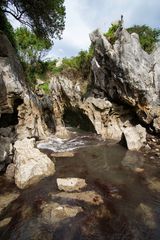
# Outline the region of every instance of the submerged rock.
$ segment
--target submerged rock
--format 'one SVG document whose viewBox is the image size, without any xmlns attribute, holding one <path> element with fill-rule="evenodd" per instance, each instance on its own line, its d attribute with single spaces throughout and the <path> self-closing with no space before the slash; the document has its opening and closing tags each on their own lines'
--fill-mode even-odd
<svg viewBox="0 0 160 240">
<path fill-rule="evenodd" d="M 11 217 L 7 217 L 9 218 L 6 218 L 0 221 L 0 228 L 5 226 L 9 224 L 12 218 Z"/>
<path fill-rule="evenodd" d="M 15 166 L 15 182 L 18 187 L 22 189 L 31 185 L 39 181 L 43 178 L 54 174 L 55 170 L 55 167 L 53 162 L 44 154 L 34 147 L 35 143 L 35 139 L 29 139 L 25 139 L 16 141 L 15 146 L 14 144 L 15 152 L 14 160 Z"/>
<path fill-rule="evenodd" d="M 57 198 L 59 199 L 59 198 L 71 200 L 76 201 L 82 201 L 86 203 L 88 203 L 92 205 L 100 205 L 104 203 L 103 199 L 101 195 L 94 191 L 86 191 L 84 192 L 74 192 L 70 193 L 66 192 L 56 193 L 58 194 L 53 194 L 52 197 L 53 200 Z"/>
<path fill-rule="evenodd" d="M 78 191 L 83 188 L 87 186 L 87 185 L 84 179 L 76 178 L 57 178 L 57 183 L 59 191 L 60 190 L 66 191 L 67 192 Z"/>
<path fill-rule="evenodd" d="M 141 203 L 140 203 L 136 210 L 137 217 L 138 215 L 142 220 L 145 225 L 151 229 L 157 228 L 155 227 L 157 226 L 155 216 L 153 211 L 151 207 L 146 205 L 147 204 Z"/>
<path fill-rule="evenodd" d="M 0 195 L 0 215 L 4 209 L 11 203 L 18 198 L 20 194 L 17 192 L 13 192 L 11 193 L 6 193 L 2 195 Z"/>
<path fill-rule="evenodd" d="M 41 215 L 43 221 L 48 224 L 55 224 L 60 222 L 68 218 L 75 217 L 78 213 L 83 212 L 83 209 L 81 207 L 77 206 L 61 205 L 57 203 L 53 202 L 49 202 L 51 203 L 44 203 L 41 207 L 42 212 Z"/>
</svg>

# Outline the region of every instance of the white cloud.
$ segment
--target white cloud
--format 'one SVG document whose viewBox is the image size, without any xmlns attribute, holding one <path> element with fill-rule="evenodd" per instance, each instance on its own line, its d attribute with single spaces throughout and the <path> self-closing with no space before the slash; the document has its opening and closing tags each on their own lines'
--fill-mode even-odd
<svg viewBox="0 0 160 240">
<path fill-rule="evenodd" d="M 51 57 L 58 57 L 71 56 L 76 54 L 82 49 L 86 49 L 90 46 L 89 33 L 97 28 L 102 28 L 105 32 L 114 20 L 120 19 L 121 14 L 125 15 L 124 16 L 124 23 L 126 27 L 136 24 L 146 24 L 152 27 L 159 27 L 159 17 L 160 1 L 158 0 L 123 0 L 65 0 L 66 12 L 66 24 L 65 29 L 62 40 L 56 40 L 53 48 L 48 55 Z"/>
</svg>

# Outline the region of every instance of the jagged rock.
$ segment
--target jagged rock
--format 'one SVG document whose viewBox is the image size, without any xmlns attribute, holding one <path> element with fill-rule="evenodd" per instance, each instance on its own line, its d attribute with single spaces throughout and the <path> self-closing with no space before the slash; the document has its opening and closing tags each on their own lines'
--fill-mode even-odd
<svg viewBox="0 0 160 240">
<path fill-rule="evenodd" d="M 160 73 L 160 58 L 159 56 L 160 48 L 159 44 L 153 53 L 149 55 L 141 48 L 138 36 L 136 33 L 130 34 L 124 29 L 118 32 L 117 40 L 113 46 L 111 45 L 101 31 L 97 30 L 90 34 L 91 40 L 95 47 L 95 56 L 92 61 L 92 68 L 94 75 L 94 87 L 102 90 L 113 100 L 133 106 L 135 111 L 141 120 L 147 124 L 151 124 L 153 119 L 159 115 L 160 111 L 159 103 L 160 103 L 159 95 L 160 83 L 159 85 Z"/>
<path fill-rule="evenodd" d="M 48 224 L 56 224 L 66 219 L 66 218 L 75 217 L 78 213 L 83 212 L 83 209 L 81 207 L 77 206 L 61 205 L 57 203 L 51 202 L 49 203 L 44 203 L 41 207 L 42 212 L 41 215 L 43 221 Z"/>
<path fill-rule="evenodd" d="M 22 67 L 16 55 L 15 51 L 6 36 L 1 32 L 0 35 L 0 87 L 4 90 L 0 92 L 0 128 L 4 128 L 12 126 L 16 126 L 15 131 L 19 138 L 32 137 L 43 138 L 50 133 L 50 127 L 47 123 L 47 117 L 49 113 L 48 119 L 53 119 L 53 114 L 52 103 L 48 101 L 48 106 L 44 105 L 44 101 L 36 96 L 28 87 L 26 83 Z M 53 128 L 51 128 L 51 132 L 53 132 Z"/>
<path fill-rule="evenodd" d="M 14 160 L 15 166 L 15 182 L 18 187 L 22 189 L 27 187 L 39 181 L 43 178 L 54 174 L 55 170 L 54 163 L 44 154 L 34 147 L 35 143 L 35 139 L 29 139 L 25 139 L 16 141 L 14 146 L 15 150 Z"/>
<path fill-rule="evenodd" d="M 75 178 L 57 178 L 57 183 L 59 191 L 60 190 L 66 191 L 67 192 L 78 191 L 83 188 L 87 186 L 86 185 L 85 179 Z"/>
<path fill-rule="evenodd" d="M 124 136 L 127 146 L 128 149 L 131 150 L 137 150 L 137 151 L 143 146 L 146 141 L 146 129 L 144 128 L 140 125 L 136 125 L 135 127 L 128 127 L 123 129 L 123 132 Z"/>
</svg>

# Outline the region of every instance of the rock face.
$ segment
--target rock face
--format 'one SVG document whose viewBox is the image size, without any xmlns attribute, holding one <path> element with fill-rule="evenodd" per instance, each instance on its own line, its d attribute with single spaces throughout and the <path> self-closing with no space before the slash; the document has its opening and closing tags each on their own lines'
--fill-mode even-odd
<svg viewBox="0 0 160 240">
<path fill-rule="evenodd" d="M 137 115 L 145 124 L 150 124 L 158 133 L 160 125 L 156 123 L 159 121 L 160 111 L 159 103 L 160 103 L 159 95 L 160 85 L 159 86 L 160 78 L 160 47 L 159 45 L 151 55 L 147 54 L 141 47 L 139 41 L 138 35 L 134 33 L 130 35 L 126 30 L 122 29 L 122 30 L 118 32 L 117 40 L 113 46 L 109 43 L 105 36 L 98 29 L 89 35 L 95 48 L 95 56 L 92 61 L 92 68 L 94 75 L 94 88 L 101 89 L 106 96 L 110 97 L 112 100 L 127 104 L 133 107 L 133 109 Z"/>
<path fill-rule="evenodd" d="M 15 166 L 15 182 L 18 187 L 22 189 L 31 185 L 39 181 L 43 178 L 47 176 L 53 175 L 55 171 L 55 168 L 53 163 L 45 154 L 41 153 L 38 149 L 34 148 L 35 143 L 35 139 L 29 139 L 25 139 L 16 141 L 14 146 L 15 150 L 14 160 Z"/>
<path fill-rule="evenodd" d="M 5 169 L 7 164 L 9 164 L 13 159 L 12 145 L 17 138 L 22 139 L 28 137 L 44 138 L 50 134 L 54 132 L 54 119 L 53 115 L 52 102 L 50 98 L 46 96 L 42 97 L 39 97 L 30 90 L 26 83 L 22 67 L 16 55 L 15 51 L 6 36 L 1 32 L 0 33 L 0 86 L 2 90 L 0 92 L 0 141 L 1 145 L 0 150 L 0 171 Z"/>
<path fill-rule="evenodd" d="M 85 99 L 82 98 L 82 92 L 79 81 L 75 83 L 69 79 L 62 76 L 58 76 L 51 79 L 50 85 L 51 93 L 52 91 L 54 114 L 55 112 L 56 126 L 56 131 L 62 130 L 64 127 L 64 123 L 73 125 L 73 126 L 82 128 L 82 129 L 91 131 L 101 135 L 105 139 L 107 138 L 120 140 L 123 132 L 123 128 L 129 127 L 133 126 L 132 125 L 129 120 L 131 120 L 132 116 L 129 109 L 121 105 L 119 106 L 111 102 L 105 98 L 102 99 L 89 96 Z"/>
</svg>

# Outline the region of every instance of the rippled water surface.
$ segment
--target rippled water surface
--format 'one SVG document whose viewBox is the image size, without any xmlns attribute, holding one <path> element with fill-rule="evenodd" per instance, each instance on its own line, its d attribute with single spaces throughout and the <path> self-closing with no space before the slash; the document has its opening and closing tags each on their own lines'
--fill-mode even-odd
<svg viewBox="0 0 160 240">
<path fill-rule="evenodd" d="M 0 221 L 11 216 L 11 220 L 9 224 L 0 228 L 0 240 L 85 240 L 160 240 L 160 170 L 154 161 L 153 165 L 151 160 L 145 159 L 141 153 L 127 151 L 121 146 L 110 141 L 103 142 L 97 135 L 82 133 L 73 133 L 70 140 L 51 139 L 47 142 L 39 143 L 38 147 L 44 151 L 47 149 L 47 153 L 71 151 L 74 153 L 74 157 L 59 157 L 55 159 L 56 173 L 54 176 L 45 179 L 35 186 L 20 192 L 20 196 L 1 212 Z M 87 186 L 86 190 L 93 190 L 102 196 L 104 203 L 99 206 L 94 206 L 83 201 L 70 201 L 66 198 L 55 199 L 62 204 L 66 203 L 74 206 L 75 204 L 83 208 L 83 212 L 74 217 L 61 222 L 57 225 L 47 224 L 41 220 L 41 204 L 53 201 L 55 194 L 59 193 L 56 183 L 56 177 L 78 177 L 83 178 L 87 181 Z M 8 192 L 18 191 L 14 185 L 15 184 L 7 183 L 2 176 L 0 182 L 0 190 L 2 195 Z"/>
</svg>

